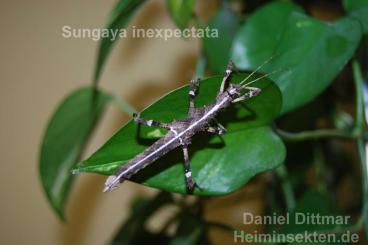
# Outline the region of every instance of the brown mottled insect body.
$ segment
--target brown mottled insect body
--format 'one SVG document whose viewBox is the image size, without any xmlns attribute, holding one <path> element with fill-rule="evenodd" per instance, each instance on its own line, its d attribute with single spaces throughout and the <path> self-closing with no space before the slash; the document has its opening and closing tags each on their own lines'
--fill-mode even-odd
<svg viewBox="0 0 368 245">
<path fill-rule="evenodd" d="M 257 95 L 261 90 L 257 88 L 247 86 L 249 84 L 242 85 L 257 69 L 239 84 L 235 84 L 229 83 L 229 79 L 233 71 L 234 66 L 232 62 L 229 62 L 218 93 L 214 102 L 207 106 L 196 108 L 194 101 L 199 85 L 199 79 L 191 81 L 189 89 L 189 106 L 188 117 L 183 120 L 175 120 L 170 123 L 163 123 L 151 120 L 147 120 L 140 118 L 138 114 L 133 115 L 136 122 L 144 125 L 161 127 L 169 130 L 166 135 L 154 143 L 144 151 L 136 156 L 125 164 L 115 173 L 106 180 L 104 192 L 113 190 L 119 186 L 124 180 L 128 179 L 137 172 L 177 147 L 181 146 L 183 150 L 184 160 L 184 176 L 188 192 L 192 192 L 196 186 L 200 188 L 193 179 L 189 161 L 188 146 L 191 142 L 192 137 L 196 134 L 203 131 L 212 133 L 221 134 L 227 131 L 216 119 L 216 117 L 220 111 L 230 106 L 234 103 L 248 99 Z M 247 90 L 244 94 L 243 90 Z"/>
</svg>

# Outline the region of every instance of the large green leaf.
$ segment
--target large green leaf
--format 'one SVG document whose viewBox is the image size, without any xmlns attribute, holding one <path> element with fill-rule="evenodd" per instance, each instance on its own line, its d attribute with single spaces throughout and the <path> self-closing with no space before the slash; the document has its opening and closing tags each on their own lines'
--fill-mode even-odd
<svg viewBox="0 0 368 245">
<path fill-rule="evenodd" d="M 268 59 L 273 56 L 273 61 L 262 69 L 266 72 L 272 72 L 281 69 L 281 71 L 272 75 L 273 80 L 279 85 L 283 95 L 283 112 L 288 112 L 312 100 L 326 88 L 349 60 L 355 51 L 361 37 L 361 29 L 358 22 L 349 18 L 343 18 L 331 23 L 322 22 L 301 13 L 296 6 L 287 3 L 271 3 L 257 11 L 241 28 L 235 39 L 232 54 L 232 58 L 237 66 L 244 69 L 253 69 Z M 274 16 L 284 16 L 278 19 Z"/>
<path fill-rule="evenodd" d="M 225 69 L 228 61 L 233 40 L 239 25 L 239 21 L 237 16 L 235 12 L 231 10 L 227 4 L 225 4 L 214 17 L 209 21 L 208 26 L 211 30 L 216 28 L 218 32 L 218 38 L 212 38 L 205 36 L 203 39 L 203 48 L 205 53 L 208 60 L 209 65 L 211 69 L 214 73 L 222 73 Z"/>
<path fill-rule="evenodd" d="M 348 13 L 350 17 L 355 18 L 361 22 L 364 32 L 364 33 L 368 33 L 368 0 L 344 0 L 343 3 L 345 9 Z"/>
<path fill-rule="evenodd" d="M 119 0 L 115 7 L 113 9 L 110 15 L 106 28 L 113 31 L 118 31 L 122 28 L 126 26 L 135 12 L 138 8 L 146 0 Z M 118 38 L 114 39 L 110 36 L 106 37 L 102 37 L 99 47 L 96 63 L 94 78 L 94 82 L 96 85 L 100 76 L 104 65 L 112 48 L 114 43 L 116 42 Z"/>
<path fill-rule="evenodd" d="M 193 176 L 204 190 L 200 191 L 196 190 L 194 194 L 205 195 L 220 195 L 234 191 L 246 183 L 251 177 L 260 172 L 274 168 L 283 161 L 285 154 L 284 144 L 268 127 L 258 127 L 270 123 L 278 114 L 281 103 L 280 93 L 276 85 L 268 79 L 263 79 L 253 85 L 263 89 L 262 93 L 247 102 L 233 107 L 223 112 L 219 119 L 228 129 L 228 133 L 222 136 L 223 142 L 216 136 L 204 134 L 194 138 L 193 143 L 190 148 L 191 161 Z M 148 146 L 142 138 L 156 130 L 148 127 L 138 127 L 134 122 L 130 121 L 114 135 L 111 139 L 89 158 L 77 165 L 76 171 L 110 174 L 117 170 L 120 165 L 142 151 Z M 185 193 L 185 187 L 182 162 L 183 154 L 180 149 L 176 149 L 136 175 L 132 180 L 150 186 L 173 192 Z M 185 118 L 188 110 L 188 86 L 184 86 L 168 94 L 142 112 L 142 117 L 149 119 L 154 119 L 168 122 L 174 119 Z M 207 104 L 213 100 L 221 82 L 221 77 L 217 76 L 201 80 L 201 86 L 197 101 L 197 106 Z M 243 79 L 245 75 L 236 75 L 232 77 L 232 82 L 238 82 Z"/>
<path fill-rule="evenodd" d="M 247 21 L 241 26 L 235 38 L 231 54 L 233 60 L 238 67 L 245 69 L 251 69 L 267 60 L 274 55 L 275 50 L 281 41 L 282 35 L 292 12 L 302 12 L 302 9 L 298 6 L 290 2 L 281 2 L 277 1 L 266 5 L 247 18 Z"/>
<path fill-rule="evenodd" d="M 185 28 L 187 25 L 192 16 L 193 10 L 195 4 L 195 0 L 166 0 L 168 8 L 169 11 L 171 15 L 177 26 L 181 28 Z"/>
<path fill-rule="evenodd" d="M 42 184 L 51 205 L 62 219 L 64 216 L 64 207 L 70 188 L 73 178 L 70 171 L 79 159 L 79 157 L 92 130 L 107 100 L 107 96 L 99 92 L 96 93 L 93 101 L 93 93 L 91 89 L 85 88 L 76 91 L 66 97 L 56 110 L 48 124 L 47 129 L 44 136 L 40 154 L 39 170 Z"/>
</svg>

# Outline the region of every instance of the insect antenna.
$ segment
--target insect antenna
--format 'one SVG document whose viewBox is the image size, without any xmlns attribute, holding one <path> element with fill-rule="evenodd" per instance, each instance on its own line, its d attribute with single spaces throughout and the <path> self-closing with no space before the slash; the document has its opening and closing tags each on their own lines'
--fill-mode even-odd
<svg viewBox="0 0 368 245">
<path fill-rule="evenodd" d="M 281 68 L 279 69 L 263 75 L 262 76 L 255 79 L 241 86 L 243 88 L 247 87 L 249 85 L 258 81 L 271 75 L 279 72 L 285 69 L 281 69 Z"/>
<path fill-rule="evenodd" d="M 242 81 L 239 83 L 241 84 L 245 82 L 257 72 L 268 63 L 277 55 L 275 54 L 273 55 L 265 61 L 254 70 Z"/>
</svg>

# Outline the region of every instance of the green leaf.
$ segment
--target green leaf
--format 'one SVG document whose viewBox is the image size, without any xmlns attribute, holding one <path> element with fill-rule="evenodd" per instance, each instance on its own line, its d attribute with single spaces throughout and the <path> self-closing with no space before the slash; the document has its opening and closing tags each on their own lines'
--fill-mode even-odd
<svg viewBox="0 0 368 245">
<path fill-rule="evenodd" d="M 167 0 L 166 2 L 170 13 L 177 26 L 183 29 L 184 28 L 188 25 L 188 23 L 192 16 L 193 9 L 195 4 L 195 0 Z"/>
<path fill-rule="evenodd" d="M 122 28 L 126 26 L 135 12 L 142 3 L 146 0 L 119 0 L 115 7 L 113 9 L 110 15 L 106 28 L 113 31 L 118 31 Z M 104 65 L 109 55 L 114 44 L 118 38 L 114 39 L 109 35 L 108 37 L 102 37 L 101 41 L 100 41 L 98 53 L 96 62 L 94 78 L 94 84 L 97 84 L 101 74 Z"/>
<path fill-rule="evenodd" d="M 221 73 L 225 70 L 229 57 L 230 50 L 232 45 L 233 39 L 237 31 L 239 25 L 239 21 L 237 16 L 235 12 L 231 10 L 226 3 L 213 18 L 209 21 L 208 26 L 211 30 L 216 28 L 218 31 L 218 38 L 211 38 L 206 35 L 203 39 L 203 48 L 211 69 L 215 73 Z"/>
<path fill-rule="evenodd" d="M 158 239 L 159 240 L 157 244 L 162 244 L 161 239 L 166 239 L 160 234 L 152 234 L 146 230 L 144 226 L 146 222 L 156 211 L 172 201 L 170 194 L 164 192 L 160 192 L 160 193 L 150 200 L 139 200 L 134 203 L 132 208 L 132 212 L 126 222 L 124 222 L 115 235 L 111 243 L 109 244 L 116 245 L 145 244 L 149 242 L 156 244 L 154 241 Z"/>
<path fill-rule="evenodd" d="M 92 99 L 93 91 L 87 87 L 74 92 L 66 97 L 52 116 L 48 124 L 43 140 L 40 153 L 39 170 L 43 187 L 50 203 L 62 220 L 64 217 L 64 207 L 71 185 L 73 177 L 70 171 L 78 160 L 79 162 L 79 157 L 91 132 L 107 101 L 107 96 L 101 92 L 97 92 L 94 102 Z"/>
<path fill-rule="evenodd" d="M 267 127 L 258 127 L 270 123 L 278 114 L 281 103 L 280 93 L 276 85 L 268 79 L 263 79 L 253 85 L 263 89 L 262 93 L 245 103 L 235 105 L 222 113 L 219 119 L 229 131 L 222 136 L 224 142 L 217 136 L 202 134 L 194 138 L 190 149 L 191 161 L 193 176 L 204 191 L 194 191 L 199 195 L 220 195 L 229 193 L 243 186 L 255 174 L 274 168 L 282 162 L 285 156 L 285 149 L 281 140 Z M 131 121 L 122 128 L 103 146 L 88 159 L 77 165 L 76 170 L 83 172 L 95 172 L 105 174 L 110 174 L 117 170 L 120 165 L 144 150 L 150 144 L 145 144 L 141 136 L 145 137 L 153 128 L 143 126 L 139 127 Z M 182 165 L 183 154 L 181 149 L 176 149 L 136 175 L 132 180 L 146 185 L 173 192 L 186 193 Z M 184 86 L 168 94 L 146 109 L 141 114 L 143 118 L 152 119 L 168 122 L 174 119 L 181 119 L 186 117 L 188 108 L 188 86 Z M 219 88 L 221 81 L 221 76 L 215 76 L 201 81 L 201 85 L 197 101 L 199 106 L 212 102 Z M 231 78 L 234 83 L 242 80 L 246 75 L 235 75 Z"/>
<path fill-rule="evenodd" d="M 362 26 L 364 33 L 368 33 L 368 0 L 344 0 L 343 3 L 345 9 L 348 13 L 349 16 L 358 20 L 359 20 L 362 25 Z"/>
<path fill-rule="evenodd" d="M 244 69 L 251 69 L 257 66 L 267 60 L 274 55 L 275 50 L 281 41 L 282 35 L 292 12 L 300 12 L 304 11 L 298 6 L 290 2 L 283 2 L 277 1 L 266 5 L 247 18 L 247 21 L 240 27 L 234 41 L 231 56 L 236 65 Z"/>
<path fill-rule="evenodd" d="M 353 55 L 361 37 L 361 31 L 358 23 L 348 18 L 343 18 L 331 23 L 322 22 L 300 13 L 297 7 L 288 3 L 278 3 L 268 4 L 256 12 L 241 28 L 235 39 L 231 57 L 237 66 L 243 69 L 253 69 L 273 56 L 273 60 L 261 70 L 271 72 L 282 69 L 282 71 L 271 75 L 272 79 L 279 85 L 283 95 L 283 103 L 282 112 L 287 112 L 301 106 L 310 101 L 322 92 L 331 82 Z"/>
</svg>

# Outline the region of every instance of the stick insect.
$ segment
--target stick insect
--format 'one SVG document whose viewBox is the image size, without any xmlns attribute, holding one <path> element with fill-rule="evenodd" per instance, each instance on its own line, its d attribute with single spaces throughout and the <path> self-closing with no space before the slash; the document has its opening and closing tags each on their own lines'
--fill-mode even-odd
<svg viewBox="0 0 368 245">
<path fill-rule="evenodd" d="M 177 147 L 182 147 L 184 159 L 184 175 L 187 192 L 192 193 L 195 187 L 201 189 L 193 179 L 189 159 L 188 146 L 191 142 L 192 137 L 196 134 L 203 131 L 220 135 L 226 132 L 226 129 L 215 119 L 220 111 L 227 108 L 235 103 L 249 99 L 256 96 L 261 92 L 260 88 L 247 86 L 271 74 L 270 73 L 257 78 L 252 81 L 245 84 L 246 81 L 252 77 L 263 65 L 270 60 L 267 60 L 238 84 L 229 83 L 230 78 L 235 68 L 231 60 L 227 67 L 218 93 L 213 103 L 209 105 L 198 108 L 195 107 L 195 99 L 199 86 L 199 79 L 195 79 L 191 80 L 189 88 L 189 106 L 188 117 L 183 120 L 175 120 L 170 123 L 164 123 L 151 120 L 142 119 L 138 114 L 134 114 L 133 116 L 136 123 L 148 126 L 153 126 L 163 128 L 168 130 L 167 134 L 158 140 L 149 147 L 122 166 L 114 174 L 109 176 L 106 181 L 103 192 L 111 191 L 115 189 L 123 182 L 131 177 L 136 173 Z"/>
</svg>

